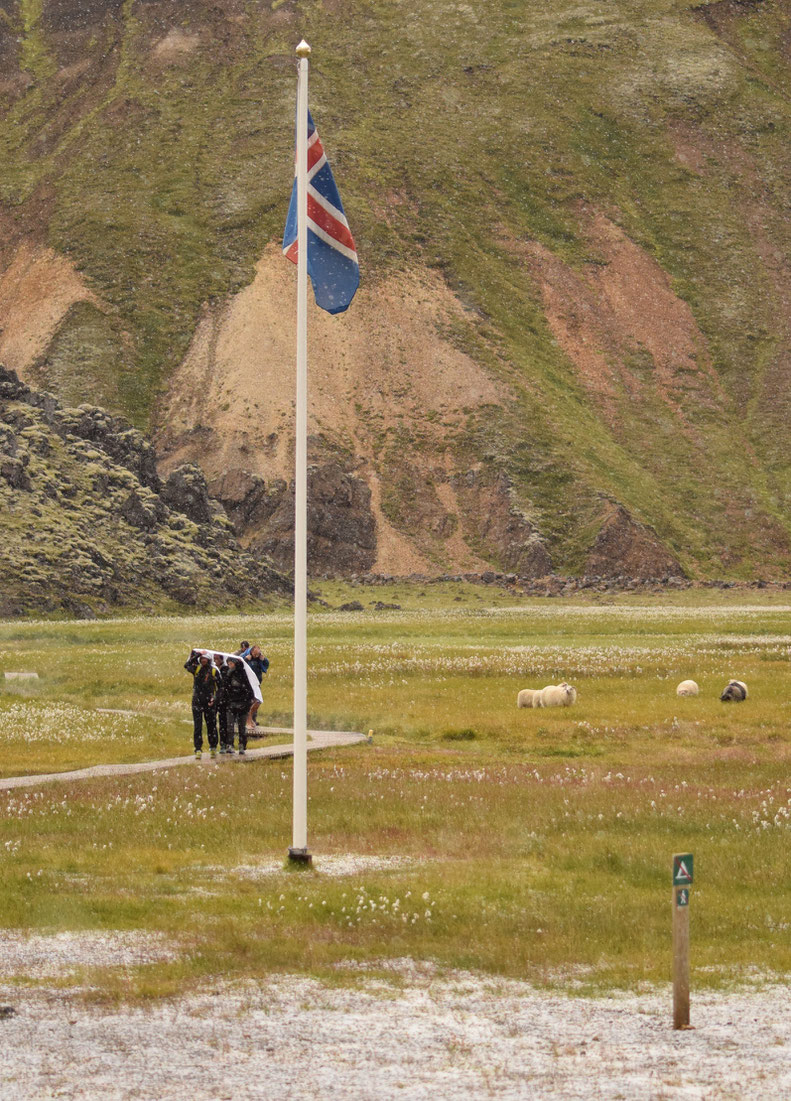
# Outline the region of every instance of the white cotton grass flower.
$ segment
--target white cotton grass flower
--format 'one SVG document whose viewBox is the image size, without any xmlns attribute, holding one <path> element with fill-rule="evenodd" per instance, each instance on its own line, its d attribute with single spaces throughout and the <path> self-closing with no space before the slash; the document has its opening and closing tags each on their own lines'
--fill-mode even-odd
<svg viewBox="0 0 791 1101">
<path fill-rule="evenodd" d="M 58 744 L 115 743 L 143 745 L 151 742 L 150 722 L 147 716 L 131 714 L 127 712 L 117 713 L 98 712 L 94 709 L 82 708 L 66 703 L 46 700 L 13 700 L 2 707 L 3 743 L 7 747 L 16 744 L 34 745 L 51 743 L 56 734 Z"/>
</svg>

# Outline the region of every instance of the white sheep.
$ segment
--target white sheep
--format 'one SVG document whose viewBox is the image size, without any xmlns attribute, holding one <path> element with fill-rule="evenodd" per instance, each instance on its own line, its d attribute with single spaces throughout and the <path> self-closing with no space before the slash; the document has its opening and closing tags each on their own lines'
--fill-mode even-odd
<svg viewBox="0 0 791 1101">
<path fill-rule="evenodd" d="M 537 709 L 543 707 L 542 698 L 542 693 L 550 689 L 554 689 L 555 686 L 548 685 L 544 688 L 536 691 L 533 698 L 532 707 Z"/>
<path fill-rule="evenodd" d="M 576 689 L 564 682 L 559 685 L 547 685 L 533 697 L 533 708 L 569 706 L 575 702 L 577 697 Z"/>
<path fill-rule="evenodd" d="M 732 679 L 725 688 L 720 696 L 720 700 L 724 702 L 736 702 L 745 700 L 748 695 L 746 683 Z"/>
<path fill-rule="evenodd" d="M 697 683 L 693 680 L 683 680 L 677 687 L 676 692 L 678 697 L 695 697 L 699 695 L 699 688 Z"/>
<path fill-rule="evenodd" d="M 534 705 L 534 699 L 540 690 L 524 689 L 519 691 L 517 698 L 517 708 L 532 708 Z"/>
</svg>

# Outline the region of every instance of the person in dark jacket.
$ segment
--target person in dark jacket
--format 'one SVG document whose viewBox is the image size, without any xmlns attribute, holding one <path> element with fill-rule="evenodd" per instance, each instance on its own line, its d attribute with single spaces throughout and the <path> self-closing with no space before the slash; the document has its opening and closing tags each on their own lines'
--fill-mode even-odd
<svg viewBox="0 0 791 1101">
<path fill-rule="evenodd" d="M 214 655 L 215 666 L 219 673 L 219 680 L 215 706 L 219 739 L 219 751 L 222 756 L 228 751 L 229 740 L 228 735 L 228 717 L 227 696 L 225 681 L 229 667 L 220 653 Z"/>
<path fill-rule="evenodd" d="M 241 659 L 227 658 L 228 671 L 224 683 L 226 695 L 227 706 L 230 713 L 230 729 L 228 734 L 229 742 L 226 748 L 227 753 L 234 753 L 234 733 L 238 730 L 240 756 L 246 753 L 247 738 L 246 719 L 251 703 L 255 697 Z"/>
<path fill-rule="evenodd" d="M 243 656 L 255 674 L 260 685 L 269 668 L 269 660 L 262 653 L 260 646 L 254 644 Z M 254 698 L 247 720 L 248 733 L 259 729 L 256 719 L 257 713 L 261 702 Z"/>
<path fill-rule="evenodd" d="M 202 728 L 205 721 L 211 757 L 216 757 L 217 745 L 216 712 L 215 707 L 219 681 L 219 673 L 207 654 L 193 650 L 184 667 L 193 677 L 192 709 L 194 728 L 194 746 L 196 759 L 201 759 L 203 743 Z"/>
</svg>

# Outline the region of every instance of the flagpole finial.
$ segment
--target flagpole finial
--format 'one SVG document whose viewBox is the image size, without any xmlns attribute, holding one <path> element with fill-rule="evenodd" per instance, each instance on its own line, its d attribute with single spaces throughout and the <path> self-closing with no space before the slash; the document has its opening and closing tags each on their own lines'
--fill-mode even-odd
<svg viewBox="0 0 791 1101">
<path fill-rule="evenodd" d="M 311 47 L 303 38 L 296 48 L 296 53 L 298 57 L 303 58 L 309 57 L 311 53 Z"/>
</svg>

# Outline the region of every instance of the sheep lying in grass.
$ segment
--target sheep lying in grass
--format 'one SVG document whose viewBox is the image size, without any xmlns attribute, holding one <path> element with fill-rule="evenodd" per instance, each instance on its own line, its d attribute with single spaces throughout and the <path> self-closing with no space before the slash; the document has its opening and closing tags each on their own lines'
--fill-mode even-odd
<svg viewBox="0 0 791 1101">
<path fill-rule="evenodd" d="M 694 680 L 685 680 L 678 684 L 676 691 L 678 697 L 689 697 L 698 696 L 699 692 L 699 688 L 697 684 Z"/>
<path fill-rule="evenodd" d="M 534 705 L 534 699 L 536 695 L 538 695 L 540 690 L 524 689 L 519 692 L 517 698 L 517 708 L 532 708 Z"/>
<path fill-rule="evenodd" d="M 720 700 L 726 702 L 736 702 L 745 700 L 748 694 L 747 687 L 742 681 L 731 680 L 725 688 L 720 696 Z"/>
<path fill-rule="evenodd" d="M 565 706 L 570 706 L 576 701 L 577 695 L 576 689 L 564 682 L 559 685 L 549 685 L 534 694 L 532 704 L 533 708 L 541 708 Z"/>
</svg>

